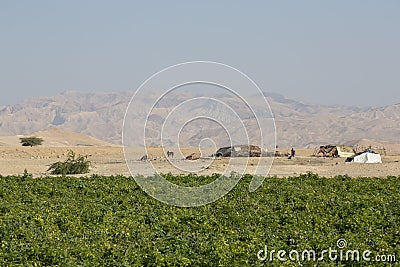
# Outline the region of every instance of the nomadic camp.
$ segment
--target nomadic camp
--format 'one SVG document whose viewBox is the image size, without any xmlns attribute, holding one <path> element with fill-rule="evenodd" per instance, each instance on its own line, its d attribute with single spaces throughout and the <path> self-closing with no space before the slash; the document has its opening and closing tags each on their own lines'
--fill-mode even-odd
<svg viewBox="0 0 400 267">
<path fill-rule="evenodd" d="M 346 162 L 365 163 L 382 163 L 381 156 L 381 155 L 371 150 L 367 150 L 363 152 L 355 155 L 356 156 L 348 157 L 346 160 Z"/>
</svg>

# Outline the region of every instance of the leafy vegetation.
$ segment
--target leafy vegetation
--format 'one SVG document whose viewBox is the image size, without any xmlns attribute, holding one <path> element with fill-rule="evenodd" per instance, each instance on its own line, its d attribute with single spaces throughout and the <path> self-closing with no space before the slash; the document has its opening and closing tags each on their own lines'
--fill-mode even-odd
<svg viewBox="0 0 400 267">
<path fill-rule="evenodd" d="M 42 145 L 43 141 L 43 139 L 38 137 L 22 137 L 21 139 L 20 137 L 20 142 L 22 145 L 23 146 L 30 146 L 30 147 Z"/>
<path fill-rule="evenodd" d="M 76 155 L 73 151 L 69 151 L 67 160 L 63 162 L 58 162 L 51 164 L 48 170 L 51 174 L 56 175 L 63 174 L 61 175 L 78 174 L 84 174 L 89 172 L 91 166 L 91 162 L 87 159 L 87 156 L 81 156 L 83 155 L 76 156 Z"/>
<path fill-rule="evenodd" d="M 33 175 L 26 170 L 28 169 L 24 169 L 24 174 L 22 175 L 22 179 L 26 179 L 33 178 Z"/>
<path fill-rule="evenodd" d="M 0 266 L 209 266 L 299 266 L 299 262 L 262 262 L 257 259 L 257 252 L 267 245 L 270 250 L 295 250 L 336 248 L 336 242 L 340 237 L 347 240 L 349 249 L 369 250 L 375 253 L 395 254 L 400 258 L 400 177 L 376 178 L 350 178 L 346 176 L 323 178 L 313 174 L 289 178 L 267 178 L 259 189 L 253 193 L 247 192 L 251 177 L 247 176 L 226 196 L 212 204 L 196 208 L 180 208 L 166 205 L 150 197 L 139 188 L 132 177 L 113 176 L 109 177 L 94 176 L 83 178 L 64 177 L 30 178 L 17 176 L 0 177 Z M 171 182 L 190 185 L 203 184 L 216 179 L 212 176 L 180 176 L 166 175 Z M 305 266 L 347 266 L 353 263 L 325 261 L 321 262 L 301 262 Z M 355 262 L 356 266 L 373 265 L 373 262 Z"/>
</svg>

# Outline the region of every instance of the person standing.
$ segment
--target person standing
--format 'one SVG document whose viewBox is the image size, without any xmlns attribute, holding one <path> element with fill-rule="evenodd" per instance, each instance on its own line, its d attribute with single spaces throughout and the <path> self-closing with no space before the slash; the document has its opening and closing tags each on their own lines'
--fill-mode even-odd
<svg viewBox="0 0 400 267">
<path fill-rule="evenodd" d="M 291 156 L 292 158 L 295 157 L 296 152 L 292 146 L 291 151 Z"/>
</svg>

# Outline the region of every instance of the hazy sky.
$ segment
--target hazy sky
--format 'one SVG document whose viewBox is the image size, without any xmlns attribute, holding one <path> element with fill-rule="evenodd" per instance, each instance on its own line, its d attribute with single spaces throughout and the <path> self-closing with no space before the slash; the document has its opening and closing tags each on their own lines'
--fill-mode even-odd
<svg viewBox="0 0 400 267">
<path fill-rule="evenodd" d="M 0 0 L 0 88 L 1 92 L 0 105 L 11 104 L 27 97 L 53 95 L 66 90 L 91 91 L 125 91 L 135 89 L 152 74 L 168 66 L 187 61 L 198 60 L 209 60 L 228 64 L 246 73 L 265 91 L 280 93 L 288 97 L 316 103 L 373 106 L 400 103 L 400 0 L 289 1 L 88 1 L 58 0 L 40 1 Z"/>
</svg>

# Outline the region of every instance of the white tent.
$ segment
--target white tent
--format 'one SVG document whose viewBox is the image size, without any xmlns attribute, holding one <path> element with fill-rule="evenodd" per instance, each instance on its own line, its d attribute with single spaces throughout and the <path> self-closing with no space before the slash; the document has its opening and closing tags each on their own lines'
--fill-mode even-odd
<svg viewBox="0 0 400 267">
<path fill-rule="evenodd" d="M 353 162 L 362 163 L 382 163 L 382 162 L 380 154 L 368 152 L 365 152 L 361 154 L 356 156 L 353 158 Z"/>
</svg>

